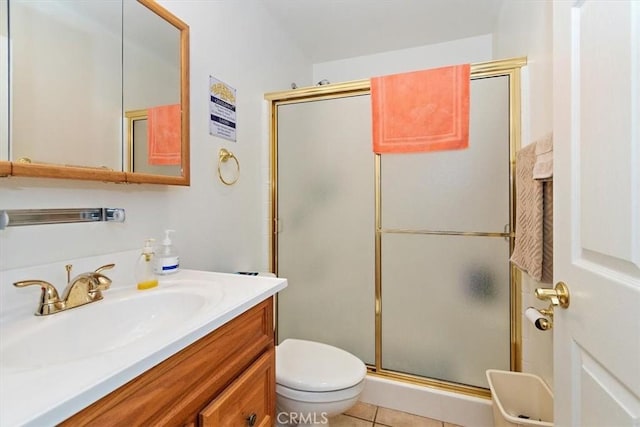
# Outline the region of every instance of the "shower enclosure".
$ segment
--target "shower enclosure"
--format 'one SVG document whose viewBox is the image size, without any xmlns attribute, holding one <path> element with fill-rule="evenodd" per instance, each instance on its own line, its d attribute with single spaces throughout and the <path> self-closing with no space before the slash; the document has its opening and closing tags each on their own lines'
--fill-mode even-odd
<svg viewBox="0 0 640 427">
<path fill-rule="evenodd" d="M 515 152 L 519 145 L 519 71 L 525 59 L 472 64 L 469 149 L 426 153 L 377 155 L 372 152 L 369 80 L 268 94 L 272 109 L 272 270 L 289 281 L 289 287 L 279 294 L 277 309 L 278 342 L 290 337 L 324 342 L 345 349 L 362 359 L 374 373 L 473 394 L 487 394 L 485 369 L 519 369 L 519 307 L 518 275 L 508 262 L 513 245 L 514 193 L 513 173 Z"/>
</svg>

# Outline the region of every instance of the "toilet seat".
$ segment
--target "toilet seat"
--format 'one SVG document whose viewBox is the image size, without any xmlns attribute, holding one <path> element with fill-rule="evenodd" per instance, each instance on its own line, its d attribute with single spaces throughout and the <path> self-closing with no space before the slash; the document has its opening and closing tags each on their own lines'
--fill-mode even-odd
<svg viewBox="0 0 640 427">
<path fill-rule="evenodd" d="M 276 379 L 277 393 L 297 400 L 318 399 L 312 401 L 332 401 L 327 399 L 339 400 L 337 395 L 354 396 L 362 391 L 363 381 L 366 375 L 366 366 L 362 361 L 350 353 L 332 346 L 316 342 L 294 339 L 286 339 L 280 345 L 276 346 Z M 318 395 L 336 394 L 334 396 L 319 397 Z M 278 392 L 279 388 L 282 393 Z"/>
</svg>

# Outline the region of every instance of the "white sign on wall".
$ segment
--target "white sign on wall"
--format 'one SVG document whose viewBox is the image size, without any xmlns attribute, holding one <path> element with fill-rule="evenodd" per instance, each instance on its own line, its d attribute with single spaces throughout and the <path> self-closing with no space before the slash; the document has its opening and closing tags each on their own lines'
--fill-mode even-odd
<svg viewBox="0 0 640 427">
<path fill-rule="evenodd" d="M 210 75 L 210 84 L 209 88 L 210 94 L 210 117 L 209 121 L 210 135 L 221 137 L 236 142 L 236 89 L 215 78 Z"/>
</svg>

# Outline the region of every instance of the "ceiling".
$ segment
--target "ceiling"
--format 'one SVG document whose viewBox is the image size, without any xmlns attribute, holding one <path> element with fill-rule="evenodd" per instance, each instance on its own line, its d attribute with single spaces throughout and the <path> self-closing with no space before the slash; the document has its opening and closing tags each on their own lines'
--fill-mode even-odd
<svg viewBox="0 0 640 427">
<path fill-rule="evenodd" d="M 394 50 L 431 44 L 492 33 L 498 17 L 500 6 L 504 0 L 261 0 L 267 9 L 290 37 L 296 40 L 303 52 L 315 63 L 365 55 Z"/>
</svg>

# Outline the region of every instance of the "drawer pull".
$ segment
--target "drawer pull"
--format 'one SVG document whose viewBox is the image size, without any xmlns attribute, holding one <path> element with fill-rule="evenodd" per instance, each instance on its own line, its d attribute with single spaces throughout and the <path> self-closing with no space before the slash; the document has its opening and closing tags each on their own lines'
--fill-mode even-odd
<svg viewBox="0 0 640 427">
<path fill-rule="evenodd" d="M 251 413 L 246 419 L 247 425 L 248 427 L 252 427 L 255 425 L 257 418 L 257 417 L 256 413 Z"/>
</svg>

